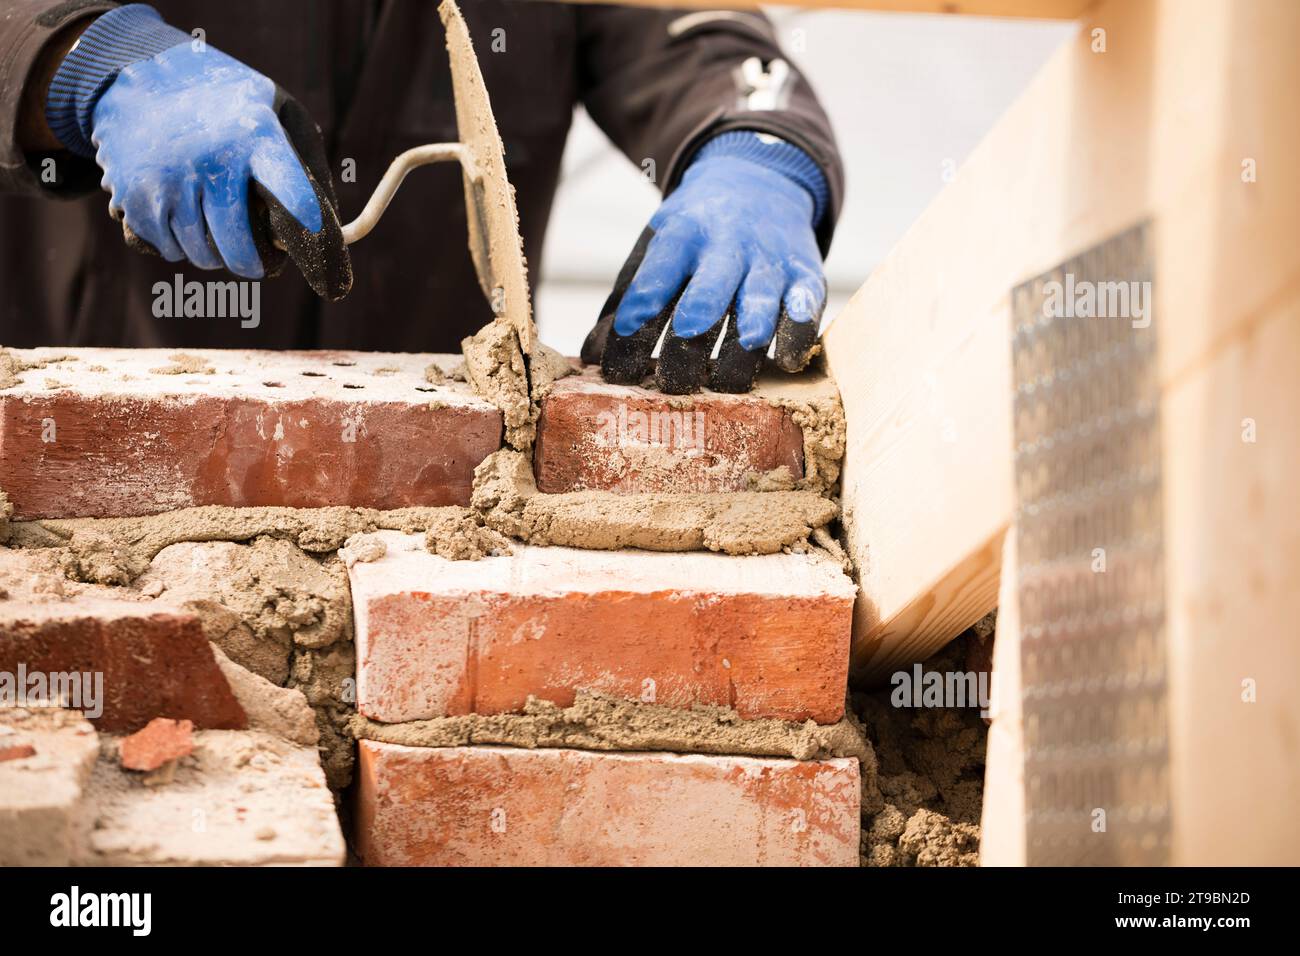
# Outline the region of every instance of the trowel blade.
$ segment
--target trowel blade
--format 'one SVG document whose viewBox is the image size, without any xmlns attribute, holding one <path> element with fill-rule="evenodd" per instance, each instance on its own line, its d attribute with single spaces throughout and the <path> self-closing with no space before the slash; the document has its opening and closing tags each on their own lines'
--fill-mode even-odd
<svg viewBox="0 0 1300 956">
<path fill-rule="evenodd" d="M 494 120 L 489 98 L 465 22 L 454 0 L 443 0 L 438 9 L 445 29 L 452 79 L 459 140 L 472 157 L 472 170 L 462 164 L 471 254 L 484 292 L 498 317 L 503 317 L 516 331 L 524 354 L 531 354 L 537 336 L 532 321 L 526 268 L 513 189 L 508 180 L 502 142 Z"/>
</svg>

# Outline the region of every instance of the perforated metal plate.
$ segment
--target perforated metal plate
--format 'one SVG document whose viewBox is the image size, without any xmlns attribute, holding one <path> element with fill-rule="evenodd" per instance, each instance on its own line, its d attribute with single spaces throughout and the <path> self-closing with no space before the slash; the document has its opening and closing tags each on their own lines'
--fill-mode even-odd
<svg viewBox="0 0 1300 956">
<path fill-rule="evenodd" d="M 1028 864 L 1160 864 L 1168 861 L 1170 833 L 1159 411 L 1150 227 L 1144 223 L 1012 290 L 1019 608 L 1025 744 L 1026 850 Z"/>
</svg>

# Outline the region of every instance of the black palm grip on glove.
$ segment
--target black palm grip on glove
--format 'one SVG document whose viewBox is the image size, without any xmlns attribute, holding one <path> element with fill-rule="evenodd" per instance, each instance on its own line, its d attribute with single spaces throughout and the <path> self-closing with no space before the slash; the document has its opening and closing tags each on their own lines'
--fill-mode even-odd
<svg viewBox="0 0 1300 956">
<path fill-rule="evenodd" d="M 304 108 L 292 97 L 277 87 L 276 111 L 286 135 L 304 166 L 322 211 L 322 229 L 314 234 L 303 228 L 270 192 L 254 180 L 253 189 L 262 202 L 260 211 L 250 213 L 259 221 L 252 224 L 254 240 L 268 277 L 279 275 L 287 259 L 293 261 L 316 294 L 330 301 L 342 299 L 350 291 L 353 279 L 350 258 L 338 216 L 338 204 L 320 129 Z"/>
<path fill-rule="evenodd" d="M 622 267 L 599 318 L 585 340 L 581 354 L 584 363 L 600 363 L 603 378 L 612 384 L 639 385 L 653 372 L 657 389 L 669 394 L 690 394 L 705 385 L 717 392 L 738 393 L 750 391 L 764 363 L 765 350 L 746 350 L 740 343 L 735 313 L 735 302 L 710 330 L 692 338 L 679 337 L 670 326 L 665 336 L 664 328 L 671 323 L 683 285 L 666 308 L 630 336 L 621 336 L 613 326 L 623 296 L 635 277 L 655 232 L 647 226 Z M 774 360 L 779 368 L 793 373 L 805 367 L 819 348 L 817 341 L 818 321 L 795 323 L 782 307 L 775 336 Z M 657 366 L 651 354 L 662 336 L 663 342 Z"/>
<path fill-rule="evenodd" d="M 603 305 L 599 319 L 585 338 L 580 355 L 585 364 L 601 364 L 603 377 L 613 384 L 639 384 L 651 369 L 651 354 L 658 337 L 658 330 L 650 332 L 646 324 L 636 335 L 624 338 L 613 333 L 613 325 L 618 307 L 637 270 L 654 233 L 653 229 L 645 228 L 639 237 L 635 246 L 618 273 L 613 289 Z M 646 335 L 650 336 L 649 345 L 642 349 L 641 344 Z M 611 345 L 615 339 L 622 344 Z"/>
</svg>

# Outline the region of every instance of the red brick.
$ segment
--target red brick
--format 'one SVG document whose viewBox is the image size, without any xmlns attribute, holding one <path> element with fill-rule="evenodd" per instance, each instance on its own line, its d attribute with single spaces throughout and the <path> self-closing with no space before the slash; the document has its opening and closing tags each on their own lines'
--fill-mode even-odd
<svg viewBox="0 0 1300 956">
<path fill-rule="evenodd" d="M 692 396 L 668 396 L 650 389 L 605 384 L 594 368 L 556 383 L 542 404 L 534 464 L 539 491 L 553 493 L 592 489 L 623 493 L 745 490 L 748 475 L 786 466 L 795 478 L 803 477 L 803 432 L 788 412 L 759 392 L 741 395 L 705 392 Z"/>
<path fill-rule="evenodd" d="M 421 748 L 361 741 L 356 842 L 360 858 L 368 865 L 540 866 L 857 866 L 859 850 L 860 782 L 857 760 L 844 758 L 821 761 L 652 753 L 597 753 L 572 750 L 493 747 Z"/>
<path fill-rule="evenodd" d="M 783 554 L 739 557 L 708 553 L 604 552 L 518 545 L 513 555 L 452 562 L 424 551 L 422 536 L 380 532 L 388 550 L 383 558 L 350 568 L 356 623 L 359 710 L 374 720 L 396 722 L 453 714 L 512 712 L 522 708 L 530 694 L 568 706 L 579 689 L 682 707 L 701 703 L 733 706 L 741 716 L 834 722 L 843 715 L 854 587 L 837 564 L 824 556 Z"/>
<path fill-rule="evenodd" d="M 246 717 L 218 666 L 197 617 L 189 614 L 154 611 L 145 603 L 79 597 L 75 600 L 38 603 L 0 600 L 0 673 L 33 675 L 70 674 L 102 674 L 102 715 L 86 714 L 100 730 L 131 732 L 161 715 L 192 720 L 199 728 L 236 729 L 246 727 Z"/>
<path fill-rule="evenodd" d="M 120 743 L 120 761 L 123 768 L 140 771 L 152 771 L 169 762 L 188 755 L 193 751 L 193 723 L 188 720 L 175 720 L 160 717 L 152 719 L 143 729 L 122 739 Z"/>
<path fill-rule="evenodd" d="M 446 367 L 451 356 L 329 352 L 194 351 L 186 354 L 206 361 L 213 373 L 161 374 L 155 369 L 172 367 L 173 351 L 81 349 L 68 352 L 76 359 L 22 372 L 21 384 L 0 393 L 0 482 L 15 507 L 15 518 L 131 516 L 200 505 L 362 506 L 386 509 L 418 505 L 469 504 L 474 466 L 501 445 L 501 413 L 457 382 L 432 386 L 423 371 L 436 358 Z M 20 361 L 32 363 L 55 354 L 53 349 L 13 350 Z"/>
</svg>

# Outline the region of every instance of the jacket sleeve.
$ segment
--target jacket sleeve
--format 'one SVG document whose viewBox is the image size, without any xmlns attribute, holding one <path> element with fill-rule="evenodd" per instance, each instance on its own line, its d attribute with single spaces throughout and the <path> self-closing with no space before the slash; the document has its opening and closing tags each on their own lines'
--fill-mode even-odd
<svg viewBox="0 0 1300 956">
<path fill-rule="evenodd" d="M 772 134 L 804 150 L 820 166 L 829 187 L 828 209 L 816 228 L 823 255 L 827 251 L 842 202 L 844 184 L 843 169 L 828 118 L 805 77 L 781 51 L 771 22 L 759 12 L 680 10 L 578 5 L 581 97 L 588 113 L 621 150 L 638 165 L 653 158 L 659 186 L 666 195 L 676 186 L 697 150 L 708 140 L 726 131 L 745 129 Z M 766 69 L 778 57 L 790 64 L 787 81 L 766 103 L 751 95 L 743 63 L 757 57 Z"/>
<path fill-rule="evenodd" d="M 67 151 L 25 154 L 18 144 L 18 124 L 25 93 L 45 46 L 64 28 L 78 21 L 95 16 L 117 5 L 109 0 L 5 0 L 0 5 L 0 193 L 19 193 L 53 195 L 75 195 L 96 188 L 101 175 L 94 161 L 75 156 Z M 43 160 L 54 157 L 57 181 L 43 182 Z"/>
</svg>

